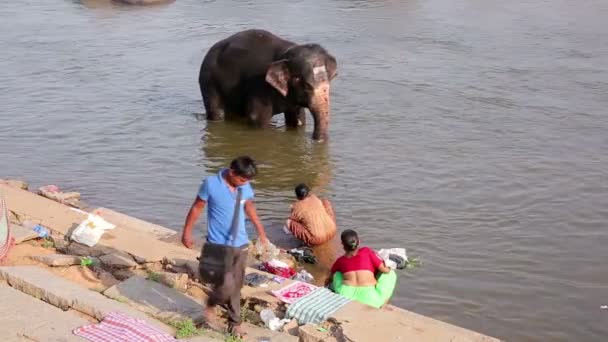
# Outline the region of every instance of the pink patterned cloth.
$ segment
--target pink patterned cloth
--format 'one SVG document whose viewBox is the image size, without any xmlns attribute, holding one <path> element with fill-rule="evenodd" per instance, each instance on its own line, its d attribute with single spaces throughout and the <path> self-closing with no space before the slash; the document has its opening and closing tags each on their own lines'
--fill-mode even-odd
<svg viewBox="0 0 608 342">
<path fill-rule="evenodd" d="M 14 243 L 10 227 L 8 220 L 8 209 L 6 203 L 2 194 L 0 194 L 0 262 L 7 256 L 9 251 Z"/>
<path fill-rule="evenodd" d="M 298 299 L 303 297 L 313 291 L 318 286 L 302 282 L 296 281 L 281 289 L 273 291 L 272 292 L 276 297 L 287 304 L 291 304 Z"/>
<path fill-rule="evenodd" d="M 154 327 L 147 324 L 145 320 L 134 318 L 125 314 L 116 312 L 111 312 L 106 315 L 101 323 L 84 326 L 72 331 L 75 335 L 80 336 L 94 342 L 176 342 L 177 340 L 172 336 Z"/>
</svg>

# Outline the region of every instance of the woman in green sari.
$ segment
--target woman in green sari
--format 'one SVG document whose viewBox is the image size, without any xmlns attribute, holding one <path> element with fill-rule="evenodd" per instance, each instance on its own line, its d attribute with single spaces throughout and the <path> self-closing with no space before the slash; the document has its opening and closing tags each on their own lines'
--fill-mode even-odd
<svg viewBox="0 0 608 342">
<path fill-rule="evenodd" d="M 352 230 L 346 230 L 341 235 L 341 239 L 345 254 L 336 260 L 332 267 L 330 276 L 328 280 L 332 282 L 332 287 L 335 292 L 348 298 L 379 308 L 386 304 L 392 295 L 396 285 L 397 280 L 397 276 L 394 271 L 387 267 L 375 251 L 367 247 L 359 247 L 359 239 L 356 232 Z"/>
</svg>

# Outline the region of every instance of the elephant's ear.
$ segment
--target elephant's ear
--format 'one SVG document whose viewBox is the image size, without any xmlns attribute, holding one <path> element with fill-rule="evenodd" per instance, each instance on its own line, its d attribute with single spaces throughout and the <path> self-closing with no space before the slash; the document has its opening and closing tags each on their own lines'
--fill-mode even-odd
<svg viewBox="0 0 608 342">
<path fill-rule="evenodd" d="M 337 62 L 334 56 L 328 54 L 325 64 L 326 69 L 328 74 L 328 78 L 331 82 L 337 75 Z"/>
<path fill-rule="evenodd" d="M 266 73 L 265 80 L 281 93 L 283 96 L 287 96 L 288 88 L 288 82 L 290 77 L 289 70 L 287 66 L 287 60 L 280 60 L 272 63 Z"/>
</svg>

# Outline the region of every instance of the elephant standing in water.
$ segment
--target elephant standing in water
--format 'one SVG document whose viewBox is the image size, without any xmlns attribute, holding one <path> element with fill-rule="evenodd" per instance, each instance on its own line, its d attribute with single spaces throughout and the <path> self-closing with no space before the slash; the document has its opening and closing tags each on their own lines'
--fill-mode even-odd
<svg viewBox="0 0 608 342">
<path fill-rule="evenodd" d="M 205 56 L 200 69 L 199 82 L 208 120 L 221 120 L 237 117 L 243 117 L 253 126 L 264 127 L 269 125 L 274 114 L 284 113 L 286 126 L 290 128 L 305 126 L 305 108 L 309 108 L 314 120 L 313 140 L 327 140 L 330 115 L 330 83 L 337 75 L 337 60 L 318 44 L 306 44 L 300 45 L 276 36 L 268 31 L 253 29 L 239 32 L 216 43 L 211 47 Z"/>
</svg>

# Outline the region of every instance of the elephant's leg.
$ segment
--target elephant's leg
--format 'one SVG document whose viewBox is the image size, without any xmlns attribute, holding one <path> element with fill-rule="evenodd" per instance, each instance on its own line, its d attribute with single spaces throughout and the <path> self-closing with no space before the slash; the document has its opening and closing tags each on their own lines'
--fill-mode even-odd
<svg viewBox="0 0 608 342">
<path fill-rule="evenodd" d="M 255 127 L 269 127 L 273 114 L 273 108 L 272 103 L 269 99 L 261 97 L 255 96 L 251 96 L 247 101 L 247 108 L 246 110 L 247 118 L 250 124 Z"/>
<path fill-rule="evenodd" d="M 223 102 L 222 97 L 217 88 L 213 85 L 208 85 L 201 88 L 202 95 L 206 113 L 207 120 L 215 121 L 219 121 L 224 120 L 225 114 L 225 107 Z"/>
<path fill-rule="evenodd" d="M 301 107 L 294 107 L 286 110 L 284 114 L 285 116 L 285 125 L 289 128 L 305 127 L 306 123 L 306 117 L 305 108 Z"/>
</svg>

